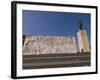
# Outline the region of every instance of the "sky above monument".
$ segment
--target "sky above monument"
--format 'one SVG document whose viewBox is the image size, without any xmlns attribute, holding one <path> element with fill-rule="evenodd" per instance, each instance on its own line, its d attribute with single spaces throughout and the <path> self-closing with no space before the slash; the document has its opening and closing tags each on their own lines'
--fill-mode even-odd
<svg viewBox="0 0 100 80">
<path fill-rule="evenodd" d="M 91 21 L 91 15 L 87 13 L 76 13 L 72 12 L 74 13 L 64 12 L 57 12 L 45 11 L 41 11 L 27 10 L 23 10 L 23 35 L 43 35 L 58 36 L 75 36 L 77 40 L 78 25 L 77 27 L 78 23 L 78 22 L 80 19 L 83 25 L 83 28 L 86 30 L 88 37 L 90 43 L 91 28 L 90 25 L 91 27 L 90 19 Z"/>
</svg>

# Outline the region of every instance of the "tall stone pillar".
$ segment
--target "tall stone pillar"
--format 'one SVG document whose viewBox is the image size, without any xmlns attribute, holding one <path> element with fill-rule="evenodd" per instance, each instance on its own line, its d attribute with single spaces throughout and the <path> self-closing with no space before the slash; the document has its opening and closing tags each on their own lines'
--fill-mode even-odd
<svg viewBox="0 0 100 80">
<path fill-rule="evenodd" d="M 88 39 L 87 35 L 86 30 L 79 30 L 77 33 L 78 40 L 79 48 L 80 52 L 90 52 L 90 48 Z"/>
</svg>

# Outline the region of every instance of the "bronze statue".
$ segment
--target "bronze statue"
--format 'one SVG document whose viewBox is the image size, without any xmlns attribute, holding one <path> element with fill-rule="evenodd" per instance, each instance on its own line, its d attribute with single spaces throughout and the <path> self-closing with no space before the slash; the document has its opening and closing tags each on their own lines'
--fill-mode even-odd
<svg viewBox="0 0 100 80">
<path fill-rule="evenodd" d="M 78 22 L 78 28 L 79 30 L 83 30 L 83 25 L 80 19 Z"/>
</svg>

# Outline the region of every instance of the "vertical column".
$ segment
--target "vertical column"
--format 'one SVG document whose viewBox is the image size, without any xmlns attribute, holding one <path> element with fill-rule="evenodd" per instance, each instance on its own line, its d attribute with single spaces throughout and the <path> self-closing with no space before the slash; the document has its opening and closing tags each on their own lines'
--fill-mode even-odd
<svg viewBox="0 0 100 80">
<path fill-rule="evenodd" d="M 77 32 L 78 40 L 78 41 L 80 52 L 90 52 L 89 42 L 88 39 L 87 35 L 86 30 L 79 30 L 78 34 Z"/>
</svg>

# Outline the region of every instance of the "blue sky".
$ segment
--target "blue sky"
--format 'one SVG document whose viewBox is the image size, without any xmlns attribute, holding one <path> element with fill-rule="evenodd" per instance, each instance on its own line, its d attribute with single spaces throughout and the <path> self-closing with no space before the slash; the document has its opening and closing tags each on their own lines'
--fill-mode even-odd
<svg viewBox="0 0 100 80">
<path fill-rule="evenodd" d="M 90 30 L 91 30 L 90 28 L 91 24 L 90 26 L 91 15 L 86 13 L 74 13 L 62 12 L 58 12 L 42 11 L 37 11 L 31 10 L 33 11 L 29 10 L 23 10 L 23 34 L 26 35 L 49 35 L 56 36 L 54 35 L 59 36 L 75 36 L 75 37 L 77 41 L 77 35 L 78 29 L 77 24 L 78 20 L 81 20 L 84 28 L 86 30 L 89 40 L 90 43 L 90 37 L 91 33 Z"/>
</svg>

